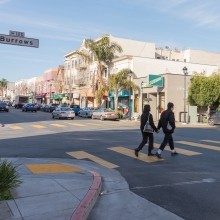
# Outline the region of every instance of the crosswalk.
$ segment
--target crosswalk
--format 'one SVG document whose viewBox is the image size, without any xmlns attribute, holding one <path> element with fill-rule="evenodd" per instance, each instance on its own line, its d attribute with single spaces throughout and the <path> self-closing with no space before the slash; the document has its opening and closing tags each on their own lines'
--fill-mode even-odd
<svg viewBox="0 0 220 220">
<path fill-rule="evenodd" d="M 178 155 L 183 155 L 189 157 L 201 155 L 203 154 L 202 152 L 187 150 L 180 147 L 179 144 L 189 146 L 193 148 L 196 147 L 214 151 L 220 151 L 220 141 L 214 140 L 203 140 L 201 141 L 212 143 L 219 144 L 219 146 L 215 146 L 193 142 L 185 141 L 176 141 L 175 144 L 178 147 L 175 147 L 176 151 L 180 154 Z M 134 150 L 127 147 L 117 146 L 115 147 L 111 147 L 107 149 L 123 156 L 140 161 L 146 163 L 152 163 L 161 162 L 165 160 L 168 160 L 168 158 L 159 159 L 156 157 L 148 156 L 147 154 L 140 152 L 138 158 L 134 155 Z M 119 167 L 120 166 L 116 164 L 112 164 L 111 162 L 103 160 L 102 158 L 95 156 L 84 151 L 75 151 L 71 152 L 67 152 L 67 154 L 74 158 L 79 159 L 84 159 L 86 158 L 91 160 L 97 163 L 102 166 L 112 169 Z M 154 148 L 159 148 L 160 145 L 158 143 L 154 143 Z M 166 146 L 165 151 L 171 151 L 168 146 L 167 148 Z"/>
<path fill-rule="evenodd" d="M 64 128 L 69 126 L 70 127 L 85 127 L 89 126 L 94 127 L 104 127 L 108 126 L 113 127 L 118 127 L 118 124 L 114 123 L 106 123 L 108 124 L 93 123 L 89 122 L 82 124 L 83 123 L 71 122 L 63 121 L 65 122 L 61 122 L 42 124 L 35 124 L 31 123 L 21 124 L 13 124 L 7 125 L 5 126 L 12 130 L 22 130 L 29 129 L 29 127 L 40 129 L 50 128 L 51 127 L 55 127 Z"/>
</svg>

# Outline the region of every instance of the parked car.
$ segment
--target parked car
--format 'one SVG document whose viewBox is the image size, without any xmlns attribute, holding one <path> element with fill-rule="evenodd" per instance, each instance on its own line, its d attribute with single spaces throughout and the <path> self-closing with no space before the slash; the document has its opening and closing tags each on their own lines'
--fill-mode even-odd
<svg viewBox="0 0 220 220">
<path fill-rule="evenodd" d="M 35 104 L 29 103 L 25 104 L 22 106 L 22 112 L 29 112 L 27 111 L 37 112 L 37 108 Z"/>
<path fill-rule="evenodd" d="M 208 124 L 212 126 L 216 124 L 220 124 L 220 111 L 216 111 L 215 113 L 211 114 L 211 115 L 208 119 Z"/>
<path fill-rule="evenodd" d="M 106 119 L 113 120 L 118 120 L 119 118 L 118 112 L 117 114 L 114 110 L 107 108 L 100 108 L 93 112 L 92 117 L 92 119 L 98 119 L 102 120 L 102 121 Z"/>
<path fill-rule="evenodd" d="M 71 108 L 73 109 L 76 115 L 78 115 L 78 114 L 80 110 L 80 106 L 79 105 L 71 104 L 70 107 Z"/>
<path fill-rule="evenodd" d="M 57 104 L 51 103 L 50 104 L 45 106 L 45 110 L 46 112 L 50 112 L 50 113 L 54 111 L 58 106 Z"/>
<path fill-rule="evenodd" d="M 90 117 L 91 118 L 93 113 L 95 110 L 95 108 L 90 107 L 86 107 L 82 109 L 81 108 L 79 115 L 81 117 L 86 117 L 86 118 Z"/>
<path fill-rule="evenodd" d="M 69 119 L 67 118 L 74 119 L 75 117 L 75 113 L 71 108 L 67 107 L 57 107 L 52 113 L 52 118 L 56 118 L 60 119 L 65 118 Z"/>
<path fill-rule="evenodd" d="M 0 102 L 0 111 L 10 112 L 9 111 L 9 109 L 7 103 L 3 102 Z"/>
</svg>

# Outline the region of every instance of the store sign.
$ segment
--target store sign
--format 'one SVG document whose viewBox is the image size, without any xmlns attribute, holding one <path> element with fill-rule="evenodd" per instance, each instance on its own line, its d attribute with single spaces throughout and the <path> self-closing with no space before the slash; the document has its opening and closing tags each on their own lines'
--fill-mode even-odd
<svg viewBox="0 0 220 220">
<path fill-rule="evenodd" d="M 148 81 L 149 85 L 157 87 L 163 87 L 164 85 L 164 77 L 163 77 L 160 75 L 151 75 L 151 73 L 148 77 Z"/>
<path fill-rule="evenodd" d="M 9 35 L 6 35 L 0 34 L 0 43 L 5 44 L 9 44 L 21 46 L 33 47 L 38 48 L 39 46 L 39 41 L 38 39 L 28 38 L 25 37 L 25 33 L 23 32 L 13 31 L 9 31 Z"/>
<path fill-rule="evenodd" d="M 141 88 L 152 88 L 152 86 L 147 82 L 142 82 L 141 84 Z"/>
</svg>

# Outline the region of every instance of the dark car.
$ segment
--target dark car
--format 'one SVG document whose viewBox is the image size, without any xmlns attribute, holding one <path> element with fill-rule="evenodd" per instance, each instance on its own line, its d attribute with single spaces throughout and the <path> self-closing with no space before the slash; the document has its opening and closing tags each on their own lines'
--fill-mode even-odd
<svg viewBox="0 0 220 220">
<path fill-rule="evenodd" d="M 22 112 L 26 112 L 30 111 L 33 112 L 37 112 L 37 108 L 35 104 L 29 103 L 28 103 L 22 106 Z"/>
<path fill-rule="evenodd" d="M 73 109 L 76 115 L 78 115 L 78 114 L 80 110 L 80 106 L 79 105 L 71 104 L 70 107 L 71 108 Z"/>
<path fill-rule="evenodd" d="M 51 103 L 50 104 L 45 106 L 45 110 L 46 112 L 50 112 L 50 113 L 54 111 L 57 107 L 59 105 Z"/>
<path fill-rule="evenodd" d="M 3 102 L 0 102 L 0 111 L 10 112 L 9 111 L 9 109 L 7 103 Z"/>
<path fill-rule="evenodd" d="M 208 119 L 208 124 L 212 126 L 216 124 L 220 124 L 220 111 L 216 111 L 215 113 L 211 114 L 211 115 Z"/>
</svg>

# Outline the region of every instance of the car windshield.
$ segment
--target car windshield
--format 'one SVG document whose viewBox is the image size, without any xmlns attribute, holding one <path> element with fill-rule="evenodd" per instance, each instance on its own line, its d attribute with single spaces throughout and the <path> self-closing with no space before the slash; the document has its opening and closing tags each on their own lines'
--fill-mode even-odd
<svg viewBox="0 0 220 220">
<path fill-rule="evenodd" d="M 72 111 L 72 109 L 68 107 L 63 107 L 62 106 L 61 111 Z"/>
<path fill-rule="evenodd" d="M 0 104 L 1 107 L 5 107 L 6 105 L 6 103 L 2 102 Z"/>
</svg>

